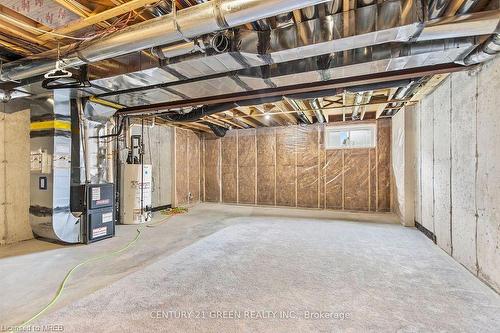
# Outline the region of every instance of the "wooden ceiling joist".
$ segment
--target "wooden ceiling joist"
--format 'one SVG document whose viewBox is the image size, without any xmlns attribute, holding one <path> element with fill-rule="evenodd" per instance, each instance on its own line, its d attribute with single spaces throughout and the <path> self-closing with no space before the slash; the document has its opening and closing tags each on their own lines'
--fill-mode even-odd
<svg viewBox="0 0 500 333">
<path fill-rule="evenodd" d="M 51 32 L 63 35 L 69 34 L 74 32 L 88 27 L 101 22 L 111 19 L 120 15 L 125 14 L 140 8 L 158 2 L 158 0 L 131 0 L 133 1 L 126 2 L 120 5 L 96 14 L 89 16 L 71 24 L 65 27 L 59 28 Z M 48 34 L 45 34 L 39 37 L 42 40 L 46 40 L 50 39 L 52 35 Z"/>
<path fill-rule="evenodd" d="M 219 113 L 221 114 L 217 114 L 213 115 L 214 117 L 227 125 L 228 125 L 234 128 L 243 128 L 245 127 L 239 124 L 235 121 L 230 119 L 226 119 L 226 114 L 224 113 Z"/>
<path fill-rule="evenodd" d="M 80 16 L 81 17 L 88 17 L 92 12 L 92 11 L 83 5 L 76 1 L 72 0 L 53 0 L 57 3 L 62 6 L 66 9 Z"/>
<path fill-rule="evenodd" d="M 446 17 L 450 16 L 454 16 L 460 8 L 465 1 L 466 0 L 455 0 L 450 3 L 446 9 L 446 10 L 443 16 L 447 16 Z"/>
<path fill-rule="evenodd" d="M 201 121 L 207 122 L 215 125 L 223 127 L 227 127 L 227 125 L 223 122 L 219 120 L 212 116 L 207 116 L 203 118 L 202 119 Z"/>
<path fill-rule="evenodd" d="M 412 102 L 418 101 L 422 99 L 424 97 L 429 94 L 449 76 L 449 74 L 438 74 L 433 76 L 421 87 L 420 87 L 411 99 Z"/>
<path fill-rule="evenodd" d="M 290 122 L 292 124 L 296 124 L 298 123 L 298 119 L 295 115 L 295 114 L 287 112 L 287 111 L 291 111 L 283 101 L 281 101 L 274 104 L 277 110 L 285 116 L 289 123 Z"/>
<path fill-rule="evenodd" d="M 274 113 L 272 118 L 269 114 L 271 113 L 262 105 L 257 105 L 253 107 L 251 107 L 251 110 L 255 110 L 261 115 L 263 115 L 263 121 L 267 123 L 269 127 L 270 126 L 276 125 L 278 126 L 282 126 L 286 124 L 286 119 L 281 115 L 277 113 Z"/>
<path fill-rule="evenodd" d="M 252 116 L 248 110 L 245 112 L 238 108 L 239 109 L 233 109 L 236 114 L 240 116 L 244 116 L 240 119 L 248 124 L 250 124 L 250 126 L 257 127 L 266 127 L 265 123 L 262 122 L 255 117 Z"/>
<path fill-rule="evenodd" d="M 253 128 L 258 127 L 259 127 L 259 124 L 256 122 L 252 121 L 252 119 L 248 118 L 239 118 L 237 117 L 245 114 L 241 112 L 241 111 L 233 109 L 231 113 L 232 113 L 232 118 L 235 119 L 239 119 L 240 121 Z"/>
<path fill-rule="evenodd" d="M 24 56 L 28 56 L 31 55 L 32 52 L 26 49 L 21 46 L 14 44 L 0 38 L 0 46 L 4 47 L 9 50 L 13 51 L 13 52 Z"/>
<path fill-rule="evenodd" d="M 200 131 L 208 133 L 210 133 L 212 132 L 210 128 L 206 125 L 198 123 L 192 122 L 194 123 L 168 123 L 170 124 L 181 128 L 192 129 L 190 130 Z"/>
<path fill-rule="evenodd" d="M 39 36 L 27 31 L 27 26 L 26 24 L 15 19 L 7 15 L 0 13 L 0 29 L 10 33 L 12 35 L 38 45 L 51 47 L 55 47 L 55 45 L 46 41 L 40 40 Z"/>
<path fill-rule="evenodd" d="M 92 15 L 93 13 L 91 10 L 78 2 L 74 0 L 53 0 L 68 10 L 76 14 L 82 18 L 86 18 Z M 109 22 L 104 21 L 102 22 L 96 24 L 102 28 L 106 28 L 110 26 Z"/>
<path fill-rule="evenodd" d="M 380 104 L 376 112 L 376 119 L 379 119 L 384 111 L 388 106 L 391 103 L 383 103 L 385 104 Z M 389 91 L 387 95 L 387 100 L 389 101 L 393 99 L 393 97 L 397 90 L 397 88 L 391 88 L 393 89 L 389 89 Z"/>
</svg>

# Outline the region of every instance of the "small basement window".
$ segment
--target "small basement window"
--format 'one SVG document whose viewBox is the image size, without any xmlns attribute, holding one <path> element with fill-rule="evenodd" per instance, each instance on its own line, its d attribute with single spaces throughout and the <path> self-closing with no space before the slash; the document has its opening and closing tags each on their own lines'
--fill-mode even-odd
<svg viewBox="0 0 500 333">
<path fill-rule="evenodd" d="M 355 124 L 357 125 L 326 127 L 325 134 L 326 149 L 341 149 L 364 148 L 372 148 L 376 146 L 376 128 L 375 124 Z"/>
</svg>

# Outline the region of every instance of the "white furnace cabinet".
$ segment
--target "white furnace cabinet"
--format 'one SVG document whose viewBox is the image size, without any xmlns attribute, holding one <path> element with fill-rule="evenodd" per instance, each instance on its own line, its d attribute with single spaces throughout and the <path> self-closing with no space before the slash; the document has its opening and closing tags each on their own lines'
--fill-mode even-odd
<svg viewBox="0 0 500 333">
<path fill-rule="evenodd" d="M 120 208 L 121 224 L 139 224 L 149 222 L 151 219 L 151 214 L 150 210 L 146 211 L 147 207 L 151 207 L 152 203 L 151 199 L 152 195 L 152 165 L 128 164 L 123 164 L 121 170 L 121 193 Z M 143 210 L 140 209 L 142 205 Z"/>
</svg>

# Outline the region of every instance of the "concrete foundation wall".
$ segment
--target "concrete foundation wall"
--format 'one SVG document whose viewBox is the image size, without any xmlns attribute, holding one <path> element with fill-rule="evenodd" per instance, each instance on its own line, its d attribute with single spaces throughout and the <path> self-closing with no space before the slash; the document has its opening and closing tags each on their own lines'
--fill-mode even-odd
<svg viewBox="0 0 500 333">
<path fill-rule="evenodd" d="M 33 236 L 29 222 L 30 164 L 30 109 L 9 113 L 9 105 L 6 103 L 0 103 L 0 245 L 12 243 L 33 238 Z"/>
<path fill-rule="evenodd" d="M 415 114 L 413 123 L 415 143 L 413 149 L 420 171 L 416 170 L 411 178 L 416 179 L 415 220 L 435 234 L 437 244 L 459 262 L 498 291 L 500 290 L 500 120 L 498 114 L 500 83 L 500 57 L 477 69 L 452 74 L 433 92 L 412 109 Z"/>
</svg>

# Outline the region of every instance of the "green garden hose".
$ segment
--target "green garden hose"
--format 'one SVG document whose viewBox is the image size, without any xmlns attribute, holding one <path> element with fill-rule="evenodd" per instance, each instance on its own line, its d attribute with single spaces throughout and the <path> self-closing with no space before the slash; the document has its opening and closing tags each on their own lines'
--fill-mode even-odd
<svg viewBox="0 0 500 333">
<path fill-rule="evenodd" d="M 59 286 L 57 293 L 49 303 L 37 313 L 29 319 L 20 324 L 14 327 L 19 329 L 27 325 L 36 319 L 44 313 L 50 308 L 58 301 L 64 290 L 68 281 L 74 272 L 79 268 L 90 263 L 115 256 L 125 251 L 135 244 L 139 239 L 143 231 L 144 227 L 154 228 L 164 223 L 168 220 L 173 216 L 186 212 L 187 210 L 183 208 L 174 208 L 167 211 L 166 212 L 167 217 L 158 222 L 147 224 L 142 225 L 137 228 L 137 233 L 135 237 L 123 247 L 117 250 L 107 253 L 103 254 L 99 256 L 88 259 L 76 265 L 70 269 L 67 273 Z M 9 332 L 13 332 L 12 330 Z"/>
</svg>

